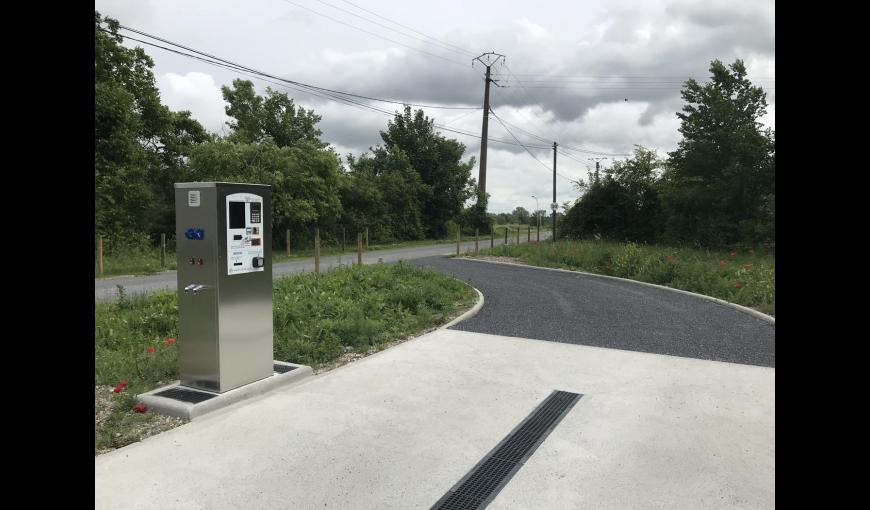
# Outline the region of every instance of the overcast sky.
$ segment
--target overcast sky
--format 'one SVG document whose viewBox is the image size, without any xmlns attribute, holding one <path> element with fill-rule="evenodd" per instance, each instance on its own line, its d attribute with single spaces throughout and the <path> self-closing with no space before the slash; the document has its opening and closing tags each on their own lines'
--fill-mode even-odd
<svg viewBox="0 0 870 510">
<path fill-rule="evenodd" d="M 471 66 L 474 56 L 490 51 L 506 55 L 506 64 L 491 67 L 502 88 L 491 87 L 491 108 L 524 145 L 551 146 L 553 141 L 570 148 L 558 156 L 557 202 L 573 200 L 578 196 L 569 179 L 585 178 L 593 155 L 576 149 L 618 154 L 631 152 L 635 144 L 656 149 L 663 156 L 679 143 L 680 85 L 688 77 L 706 81 L 711 59 L 730 63 L 741 57 L 747 65 L 750 79 L 767 91 L 769 107 L 761 122 L 775 129 L 775 9 L 773 0 L 501 1 L 274 0 L 96 0 L 95 9 L 130 27 L 269 73 L 303 83 L 379 98 L 452 107 L 481 107 L 484 98 L 483 65 Z M 220 87 L 241 75 L 153 47 L 143 46 L 155 62 L 155 74 L 164 104 L 175 110 L 189 110 L 209 131 L 226 133 L 226 119 Z M 537 161 L 521 146 L 489 142 L 486 184 L 492 212 L 507 212 L 518 206 L 534 210 L 536 194 L 543 209 L 552 201 L 552 149 L 530 149 Z M 321 114 L 322 138 L 343 155 L 359 155 L 380 142 L 379 131 L 385 127 L 389 116 L 252 79 L 261 94 L 267 86 L 287 92 L 296 102 Z M 425 109 L 437 124 L 480 134 L 482 110 Z M 444 131 L 467 146 L 465 159 L 480 156 L 480 139 Z M 489 138 L 514 141 L 493 116 L 489 123 Z M 393 111 L 400 105 L 373 102 L 376 107 Z"/>
</svg>

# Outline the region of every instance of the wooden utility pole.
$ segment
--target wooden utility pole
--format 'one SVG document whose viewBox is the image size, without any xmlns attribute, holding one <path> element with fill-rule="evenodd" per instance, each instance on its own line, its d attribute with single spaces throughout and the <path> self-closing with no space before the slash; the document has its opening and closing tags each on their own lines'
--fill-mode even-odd
<svg viewBox="0 0 870 510">
<path fill-rule="evenodd" d="M 551 206 L 553 211 L 552 216 L 552 230 L 553 242 L 557 241 L 556 240 L 556 211 L 557 213 L 556 204 L 556 187 L 557 149 L 557 142 L 553 141 L 553 202 Z"/>
<path fill-rule="evenodd" d="M 291 243 L 290 231 L 289 227 L 286 231 L 286 253 L 288 257 L 290 256 L 291 252 Z"/>
<path fill-rule="evenodd" d="M 478 255 L 479 251 L 479 231 L 477 228 L 475 231 L 475 255 Z"/>
<path fill-rule="evenodd" d="M 366 227 L 365 232 L 365 249 L 368 250 L 369 248 L 369 229 L 370 228 Z"/>
<path fill-rule="evenodd" d="M 490 83 L 494 83 L 498 87 L 498 81 L 491 79 L 491 66 L 504 58 L 504 55 L 492 52 L 485 53 L 475 58 L 472 63 L 476 60 L 483 64 L 486 69 L 482 127 L 480 160 L 478 181 L 480 192 L 480 196 L 486 197 L 486 175 L 487 153 L 488 127 L 488 115 L 490 111 L 489 96 L 490 98 Z"/>
<path fill-rule="evenodd" d="M 358 253 L 358 266 L 362 266 L 362 234 L 358 233 L 357 243 Z"/>
</svg>

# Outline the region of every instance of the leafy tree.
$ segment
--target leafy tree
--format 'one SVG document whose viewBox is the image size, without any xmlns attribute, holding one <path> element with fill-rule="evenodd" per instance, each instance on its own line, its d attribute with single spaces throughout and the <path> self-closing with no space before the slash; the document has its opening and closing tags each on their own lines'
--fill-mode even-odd
<svg viewBox="0 0 870 510">
<path fill-rule="evenodd" d="M 227 140 L 221 140 L 196 147 L 191 157 L 189 179 L 199 181 L 253 182 L 272 186 L 272 217 L 273 239 L 279 245 L 284 239 L 283 233 L 287 227 L 298 233 L 304 230 L 310 240 L 315 226 L 333 231 L 342 212 L 342 206 L 339 193 L 343 177 L 338 156 L 334 151 L 308 143 L 298 143 L 292 147 L 278 147 L 270 138 L 261 143 L 238 143 Z"/>
<path fill-rule="evenodd" d="M 575 237 L 598 235 L 611 239 L 650 242 L 655 241 L 660 231 L 661 217 L 661 208 L 657 190 L 659 169 L 662 163 L 654 152 L 638 146 L 632 158 L 614 163 L 610 168 L 605 169 L 603 178 L 598 171 L 589 175 L 589 182 L 580 182 L 580 188 L 587 190 L 576 203 L 566 211 L 562 227 L 565 234 Z"/>
<path fill-rule="evenodd" d="M 342 191 L 342 202 L 345 207 L 344 223 L 359 231 L 367 227 L 374 229 L 373 237 L 384 240 L 412 240 L 424 238 L 424 231 L 421 216 L 421 204 L 429 196 L 430 190 L 422 181 L 405 154 L 397 146 L 390 149 L 383 147 L 374 148 L 371 155 L 365 154 L 358 158 L 348 157 L 349 173 Z"/>
<path fill-rule="evenodd" d="M 145 235 L 174 230 L 174 200 L 173 183 L 184 174 L 185 161 L 194 147 L 211 137 L 187 112 L 173 112 L 161 103 L 152 70 L 154 63 L 140 47 L 130 49 L 122 46 L 123 38 L 118 34 L 119 24 L 116 20 L 104 18 L 95 10 L 95 232 L 109 238 L 110 246 L 117 246 L 120 239 L 140 238 Z"/>
<path fill-rule="evenodd" d="M 227 104 L 225 108 L 226 114 L 234 119 L 227 123 L 233 131 L 229 140 L 243 143 L 255 143 L 263 141 L 268 137 L 279 147 L 287 147 L 304 142 L 320 147 L 327 146 L 319 139 L 322 133 L 315 125 L 321 121 L 321 116 L 315 114 L 313 110 L 307 110 L 301 107 L 296 107 L 293 100 L 285 93 L 277 92 L 267 86 L 265 97 L 257 96 L 252 81 L 236 79 L 231 86 L 222 86 L 222 94 Z"/>
<path fill-rule="evenodd" d="M 709 246 L 724 246 L 738 242 L 752 243 L 762 241 L 773 242 L 775 178 L 775 136 L 770 129 L 763 130 L 759 118 L 766 113 L 766 94 L 747 79 L 744 63 L 739 59 L 727 67 L 716 59 L 710 66 L 711 82 L 704 84 L 689 79 L 684 86 L 682 96 L 687 103 L 679 114 L 683 139 L 671 154 L 663 185 L 663 203 L 667 212 L 666 237 L 671 242 L 693 242 Z"/>
<path fill-rule="evenodd" d="M 431 192 L 422 205 L 421 216 L 426 235 L 432 238 L 443 238 L 447 232 L 447 222 L 458 218 L 466 201 L 474 192 L 474 181 L 471 177 L 471 170 L 476 163 L 473 157 L 465 164 L 461 160 L 465 150 L 465 145 L 453 139 L 448 139 L 435 132 L 432 120 L 425 116 L 423 110 L 418 110 L 412 114 L 410 106 L 406 106 L 403 114 L 397 113 L 381 136 L 387 149 L 400 148 Z"/>
<path fill-rule="evenodd" d="M 516 223 L 523 224 L 529 224 L 530 214 L 525 208 L 521 207 L 516 207 L 512 213 L 513 218 L 514 218 Z"/>
</svg>

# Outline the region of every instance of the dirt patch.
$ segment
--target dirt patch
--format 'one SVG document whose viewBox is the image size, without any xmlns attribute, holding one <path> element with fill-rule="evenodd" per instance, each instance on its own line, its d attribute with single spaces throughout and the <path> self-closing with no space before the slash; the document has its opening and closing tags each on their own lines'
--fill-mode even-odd
<svg viewBox="0 0 870 510">
<path fill-rule="evenodd" d="M 129 396 L 124 396 L 113 393 L 113 386 L 95 386 L 95 434 L 97 438 L 97 444 L 95 450 L 95 456 L 130 444 L 171 429 L 186 423 L 184 419 L 160 415 L 150 411 L 143 413 L 137 413 L 133 411 Z"/>
</svg>

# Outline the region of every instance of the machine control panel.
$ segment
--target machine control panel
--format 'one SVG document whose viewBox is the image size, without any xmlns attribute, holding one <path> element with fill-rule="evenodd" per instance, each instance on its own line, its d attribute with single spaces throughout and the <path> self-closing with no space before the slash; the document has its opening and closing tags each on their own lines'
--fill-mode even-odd
<svg viewBox="0 0 870 510">
<path fill-rule="evenodd" d="M 249 193 L 236 193 L 226 196 L 227 226 L 227 274 L 232 275 L 264 271 L 265 260 L 264 256 L 262 215 L 263 197 Z"/>
</svg>

